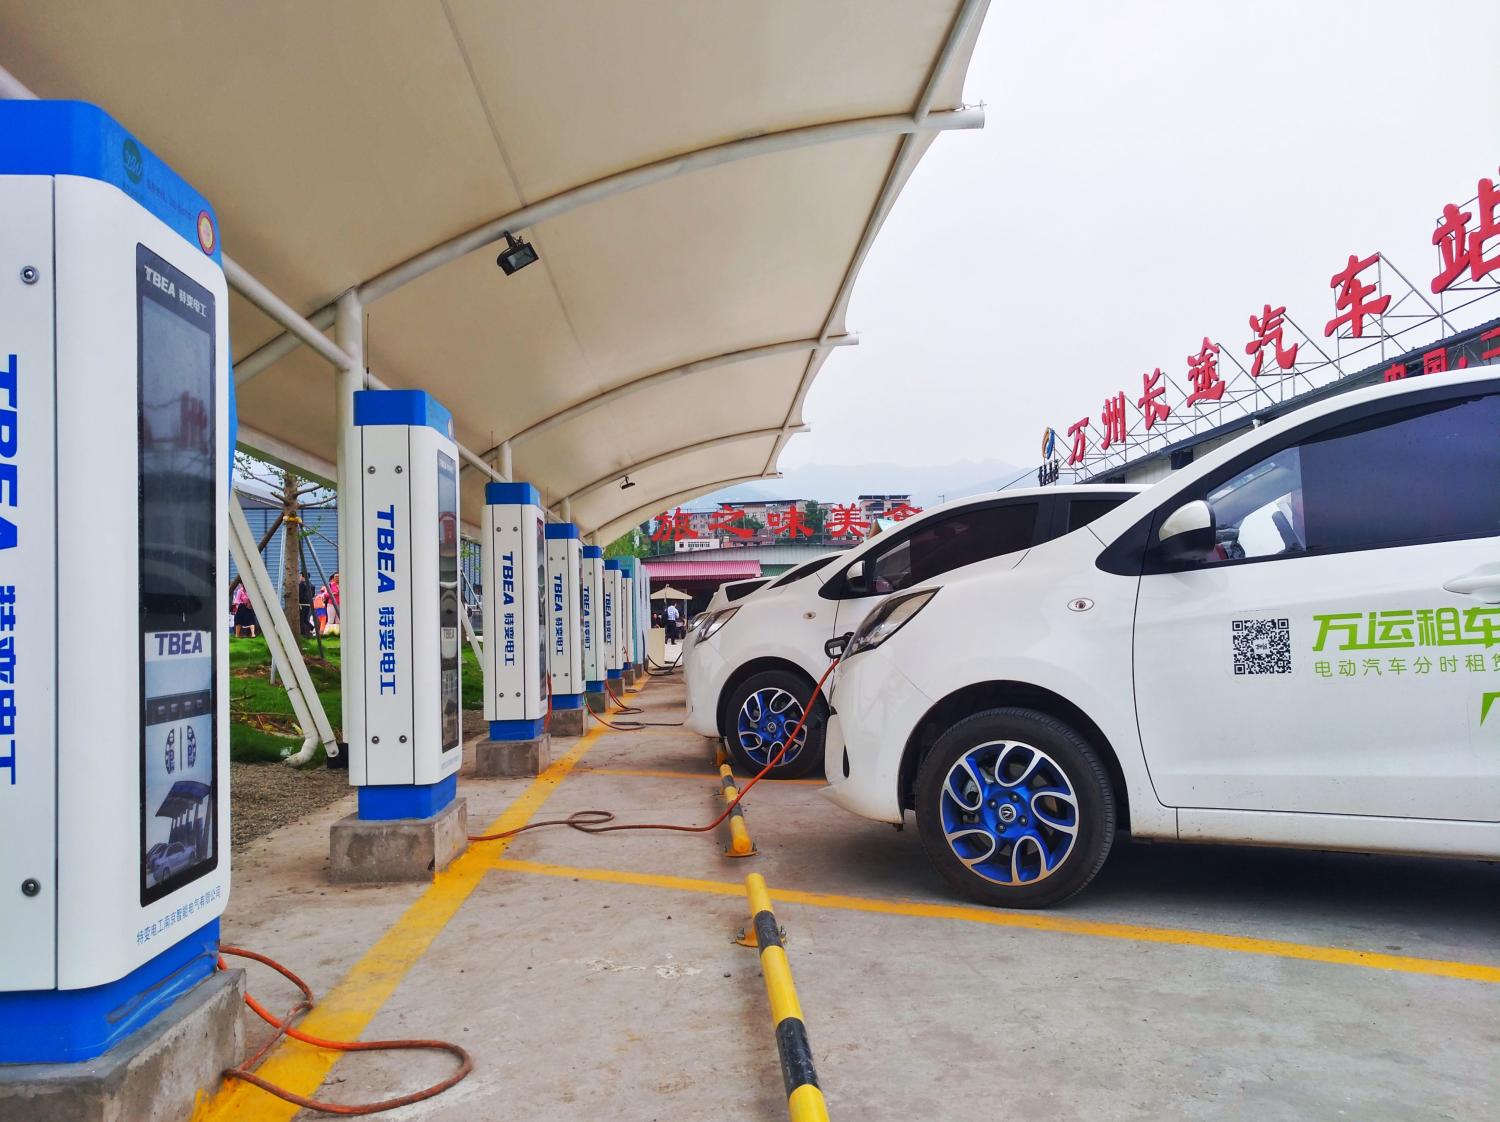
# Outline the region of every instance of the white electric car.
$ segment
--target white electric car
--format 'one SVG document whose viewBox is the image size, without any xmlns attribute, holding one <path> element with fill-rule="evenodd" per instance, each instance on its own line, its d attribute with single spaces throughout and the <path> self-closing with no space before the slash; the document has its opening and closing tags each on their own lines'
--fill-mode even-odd
<svg viewBox="0 0 1500 1122">
<path fill-rule="evenodd" d="M 760 577 L 727 582 L 716 590 L 704 609 L 704 614 L 711 614 L 743 599 L 768 584 L 772 578 L 768 577 Z"/>
<path fill-rule="evenodd" d="M 824 649 L 835 636 L 847 635 L 887 596 L 939 575 L 990 558 L 1014 554 L 1077 529 L 1138 493 L 1141 487 L 1098 485 L 993 492 L 933 507 L 850 550 L 823 555 L 786 572 L 739 603 L 700 618 L 683 655 L 689 709 L 687 727 L 708 737 L 723 737 L 737 766 L 758 773 L 777 754 L 802 715 L 815 685 L 832 658 Z M 768 778 L 795 778 L 820 766 L 827 706 L 820 697 L 804 727 Z"/>
<path fill-rule="evenodd" d="M 1500 858 L 1500 368 L 1490 367 L 1354 391 L 1304 407 L 1234 440 L 1076 533 L 889 598 L 849 641 L 840 663 L 826 740 L 827 797 L 859 815 L 896 824 L 912 809 L 928 856 L 951 885 L 986 904 L 1052 905 L 1084 887 L 1103 865 L 1118 826 L 1141 838 Z"/>
</svg>

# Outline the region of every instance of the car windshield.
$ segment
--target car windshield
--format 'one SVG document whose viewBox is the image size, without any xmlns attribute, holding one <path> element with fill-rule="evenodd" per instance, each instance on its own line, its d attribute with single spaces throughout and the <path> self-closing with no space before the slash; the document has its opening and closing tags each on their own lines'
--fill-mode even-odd
<svg viewBox="0 0 1500 1122">
<path fill-rule="evenodd" d="M 784 573 L 770 584 L 770 588 L 781 588 L 797 581 L 810 574 L 822 569 L 835 559 L 838 554 L 830 554 L 801 564 Z"/>
</svg>

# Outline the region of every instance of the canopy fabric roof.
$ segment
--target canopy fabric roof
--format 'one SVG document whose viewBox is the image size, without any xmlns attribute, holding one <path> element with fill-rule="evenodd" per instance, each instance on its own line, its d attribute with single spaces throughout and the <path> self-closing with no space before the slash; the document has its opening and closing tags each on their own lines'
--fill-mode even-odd
<svg viewBox="0 0 1500 1122">
<path fill-rule="evenodd" d="M 268 0 L 141 7 L 135 0 L 58 3 L 0 0 L 0 64 L 39 96 L 89 100 L 104 107 L 216 203 L 226 255 L 241 269 L 323 330 L 333 324 L 332 301 L 354 289 L 366 307 L 364 359 L 377 383 L 427 389 L 452 410 L 460 442 L 495 463 L 509 438 L 516 478 L 531 481 L 601 542 L 668 505 L 733 482 L 772 474 L 813 378 L 832 347 L 849 343 L 843 320 L 854 276 L 897 193 L 938 130 L 981 126 L 982 111 L 962 108 L 963 76 L 988 0 L 804 0 L 537 4 L 528 0 Z M 240 294 L 230 308 L 243 444 L 325 477 L 336 457 L 334 376 L 328 363 Z M 506 278 L 494 264 L 503 231 L 525 235 L 541 261 Z M 477 523 L 482 475 L 466 471 L 464 520 Z"/>
</svg>

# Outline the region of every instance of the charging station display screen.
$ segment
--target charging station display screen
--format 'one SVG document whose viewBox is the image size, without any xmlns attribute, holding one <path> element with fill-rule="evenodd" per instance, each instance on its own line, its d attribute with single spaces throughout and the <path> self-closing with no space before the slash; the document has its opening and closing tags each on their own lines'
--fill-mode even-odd
<svg viewBox="0 0 1500 1122">
<path fill-rule="evenodd" d="M 437 456 L 438 504 L 438 551 L 439 589 L 441 740 L 443 752 L 457 748 L 461 742 L 460 679 L 459 556 L 457 467 L 455 461 L 440 451 Z"/>
<path fill-rule="evenodd" d="M 147 904 L 216 868 L 218 858 L 214 658 L 218 618 L 214 361 L 215 304 L 213 295 L 145 247 L 136 246 L 138 312 L 139 562 L 141 640 L 141 903 Z"/>
</svg>

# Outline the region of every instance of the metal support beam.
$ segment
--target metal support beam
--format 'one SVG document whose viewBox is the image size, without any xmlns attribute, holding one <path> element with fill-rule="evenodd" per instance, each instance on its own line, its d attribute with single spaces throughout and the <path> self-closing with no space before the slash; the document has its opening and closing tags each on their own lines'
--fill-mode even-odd
<svg viewBox="0 0 1500 1122">
<path fill-rule="evenodd" d="M 911 113 L 849 119 L 744 137 L 649 163 L 561 191 L 549 197 L 506 214 L 430 248 L 357 286 L 362 302 L 368 305 L 443 265 L 503 239 L 505 233 L 513 233 L 587 205 L 686 174 L 744 160 L 806 147 L 872 137 L 983 128 L 985 111 L 977 106 L 927 113 L 919 120 Z M 308 318 L 315 322 L 326 309 L 320 309 Z"/>
<path fill-rule="evenodd" d="M 940 85 L 953 62 L 959 48 L 984 15 L 989 5 L 989 0 L 966 0 L 956 17 L 943 46 L 929 73 L 929 80 L 918 102 L 913 115 L 918 122 L 925 121 L 931 112 L 931 106 Z"/>
<path fill-rule="evenodd" d="M 0 99 L 11 100 L 37 100 L 37 95 L 22 83 L 12 74 L 4 68 L 0 66 Z"/>
<path fill-rule="evenodd" d="M 303 317 L 229 256 L 224 254 L 223 265 L 229 284 L 274 320 L 284 327 L 301 342 L 310 346 L 337 369 L 349 369 L 355 365 L 355 357 L 348 350 L 333 343 L 311 322 Z M 241 380 L 238 376 L 235 384 L 240 384 Z"/>
<path fill-rule="evenodd" d="M 858 334 L 845 334 L 820 340 L 811 338 L 785 341 L 728 352 L 636 377 L 624 383 L 578 401 L 514 434 L 498 445 L 482 453 L 482 457 L 492 456 L 498 451 L 502 457 L 502 473 L 509 477 L 510 449 L 513 445 L 534 438 L 549 430 L 641 391 L 673 382 L 701 372 L 733 364 L 782 354 L 857 345 L 860 340 Z"/>
<path fill-rule="evenodd" d="M 631 524 L 643 517 L 658 512 L 664 508 L 724 488 L 761 479 L 781 479 L 781 472 L 747 474 L 704 484 L 659 497 L 593 527 L 587 532 L 597 540 L 598 531 L 603 527 L 618 523 Z"/>
<path fill-rule="evenodd" d="M 267 571 L 237 494 L 232 494 L 229 508 L 230 553 L 240 573 L 268 646 L 273 668 L 280 670 L 284 687 L 304 736 L 300 750 L 285 761 L 297 765 L 311 761 L 318 745 L 322 744 L 329 758 L 337 758 L 339 749 L 321 700 L 312 684 L 296 637 L 285 618 L 275 584 Z M 296 533 L 295 526 L 283 525 L 283 533 Z"/>
<path fill-rule="evenodd" d="M 856 278 L 904 182 L 919 158 L 918 129 L 904 135 L 875 205 L 824 322 L 819 339 L 826 342 L 833 326 L 845 314 Z M 943 113 L 931 113 L 931 104 L 965 37 L 988 8 L 988 0 L 965 0 L 930 70 L 912 113 L 912 120 L 920 125 Z M 797 391 L 785 415 L 782 434 L 778 437 L 764 469 L 771 472 L 790 436 L 794 418 L 799 415 L 812 381 L 827 355 L 821 348 L 810 355 Z M 984 127 L 982 117 L 976 127 Z"/>
<path fill-rule="evenodd" d="M 237 448 L 247 451 L 259 458 L 292 470 L 298 474 L 331 488 L 336 487 L 337 468 L 335 464 L 284 441 L 247 425 L 241 424 L 238 428 Z"/>
<path fill-rule="evenodd" d="M 362 701 L 364 678 L 364 647 L 362 631 L 362 564 L 355 558 L 361 539 L 360 511 L 353 497 L 351 473 L 359 471 L 359 458 L 354 425 L 354 394 L 364 386 L 363 308 L 357 294 L 350 290 L 339 298 L 334 326 L 336 343 L 352 360 L 349 366 L 337 368 L 335 394 L 337 469 L 339 604 L 341 667 L 341 693 L 344 712 L 349 714 Z"/>
<path fill-rule="evenodd" d="M 288 331 L 276 336 L 241 360 L 234 362 L 234 374 L 236 387 L 240 387 L 279 360 L 297 349 L 301 344 L 300 338 Z M 336 317 L 335 305 L 329 305 L 307 318 L 309 323 L 320 332 L 332 326 Z"/>
<path fill-rule="evenodd" d="M 732 443 L 778 436 L 784 431 L 778 426 L 718 436 L 672 449 L 602 476 L 565 496 L 553 505 L 571 510 L 571 503 L 615 482 L 623 477 L 685 455 Z M 807 431 L 808 425 L 797 426 L 796 431 Z M 571 520 L 565 512 L 561 517 L 566 521 Z"/>
<path fill-rule="evenodd" d="M 360 286 L 360 297 L 369 304 L 440 266 L 501 240 L 505 234 L 533 226 L 579 207 L 686 174 L 752 158 L 812 146 L 884 135 L 983 127 L 983 109 L 963 108 L 927 115 L 921 122 L 906 114 L 850 119 L 759 134 L 669 157 L 576 186 L 502 216 L 437 245 L 380 274 Z"/>
<path fill-rule="evenodd" d="M 508 478 L 500 472 L 495 469 L 485 460 L 462 444 L 458 444 L 457 447 L 460 457 L 466 464 L 497 482 L 509 482 Z"/>
</svg>

